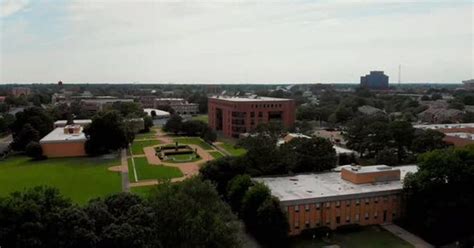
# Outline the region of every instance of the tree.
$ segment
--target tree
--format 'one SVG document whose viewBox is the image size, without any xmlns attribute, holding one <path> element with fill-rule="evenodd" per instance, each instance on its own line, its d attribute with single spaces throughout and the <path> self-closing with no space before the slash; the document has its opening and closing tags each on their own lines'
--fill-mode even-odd
<svg viewBox="0 0 474 248">
<path fill-rule="evenodd" d="M 44 158 L 43 153 L 42 147 L 41 146 L 38 142 L 34 141 L 30 141 L 32 142 L 29 142 L 25 149 L 26 155 L 36 160 L 38 160 Z"/>
<path fill-rule="evenodd" d="M 163 128 L 164 131 L 167 132 L 172 132 L 176 134 L 177 134 L 180 132 L 182 124 L 182 117 L 176 114 L 172 114 L 174 115 L 171 115 L 167 122 L 165 124 Z"/>
<path fill-rule="evenodd" d="M 201 121 L 195 120 L 187 120 L 189 121 L 182 122 L 180 130 L 182 132 L 188 136 L 197 136 L 202 134 L 207 127 L 207 124 Z"/>
<path fill-rule="evenodd" d="M 201 138 L 205 141 L 209 143 L 215 142 L 217 140 L 217 136 L 216 132 L 209 127 L 206 127 L 202 134 L 201 133 Z"/>
<path fill-rule="evenodd" d="M 412 141 L 414 136 L 414 129 L 410 122 L 404 121 L 395 121 L 391 123 L 390 122 L 389 128 L 391 133 L 397 149 L 398 161 L 399 162 L 401 162 L 405 153 L 405 148 L 410 147 Z"/>
<path fill-rule="evenodd" d="M 53 128 L 53 120 L 49 114 L 43 109 L 38 107 L 30 107 L 32 108 L 27 108 L 21 112 L 18 112 L 15 116 L 15 121 L 11 124 L 11 129 L 13 133 L 13 137 L 17 136 L 26 124 L 30 124 L 34 129 L 38 131 L 40 137 L 43 137 L 49 133 Z"/>
<path fill-rule="evenodd" d="M 149 132 L 151 127 L 153 127 L 154 123 L 153 124 L 153 120 L 150 116 L 146 116 L 142 119 L 144 119 L 144 130 L 145 132 Z"/>
<path fill-rule="evenodd" d="M 157 230 L 156 234 L 161 242 L 163 247 L 235 247 L 240 246 L 236 234 L 237 228 L 235 217 L 231 212 L 228 206 L 223 202 L 210 182 L 209 182 L 195 177 L 175 184 L 167 183 L 161 184 L 152 191 L 148 200 L 155 216 L 154 221 Z"/>
<path fill-rule="evenodd" d="M 135 118 L 144 117 L 145 113 L 139 103 L 133 102 L 115 102 L 106 110 L 113 110 L 117 111 L 125 118 Z"/>
<path fill-rule="evenodd" d="M 209 180 L 215 184 L 217 190 L 221 195 L 226 196 L 226 189 L 229 182 L 231 180 L 236 176 L 245 173 L 246 169 L 243 162 L 242 158 L 238 157 L 223 157 L 215 160 L 208 161 L 205 165 L 200 168 L 200 173 L 201 177 L 205 180 Z"/>
<path fill-rule="evenodd" d="M 473 234 L 472 224 L 474 220 L 474 215 L 472 208 L 474 201 L 474 169 L 472 161 L 474 161 L 474 148 L 473 146 L 461 149 L 453 149 L 435 150 L 421 155 L 418 162 L 418 170 L 416 173 L 407 175 L 404 180 L 404 191 L 406 199 L 406 217 L 404 220 L 405 225 L 424 238 L 436 245 L 442 245 Z"/>
<path fill-rule="evenodd" d="M 85 145 L 86 152 L 90 155 L 96 155 L 103 154 L 122 148 L 126 148 L 133 140 L 133 131 L 128 127 L 119 113 L 115 111 L 103 111 L 105 112 L 100 112 L 92 119 L 92 123 L 88 125 L 84 128 L 84 132 L 87 138 Z"/>
<path fill-rule="evenodd" d="M 0 223 L 2 223 L 0 227 L 0 245 L 7 247 L 58 247 L 57 227 L 58 213 L 71 206 L 70 201 L 62 197 L 57 189 L 46 187 L 35 187 L 23 192 L 17 192 L 13 193 L 8 197 L 0 199 Z"/>
<path fill-rule="evenodd" d="M 438 149 L 446 148 L 448 145 L 443 139 L 445 136 L 445 134 L 441 132 L 434 130 L 430 130 L 432 129 L 424 130 L 418 129 L 414 131 L 414 136 L 411 147 L 411 150 L 417 153 L 422 153 L 433 150 Z"/>
<path fill-rule="evenodd" d="M 293 172 L 318 172 L 328 170 L 335 167 L 337 159 L 335 151 L 330 141 L 326 139 L 317 137 L 319 138 L 295 138 L 280 147 L 280 152 L 286 156 L 286 161 L 289 166 L 289 170 Z"/>
<path fill-rule="evenodd" d="M 248 175 L 237 175 L 228 183 L 227 190 L 227 199 L 229 203 L 229 204 L 234 212 L 238 213 L 241 211 L 242 201 L 244 196 L 247 191 L 253 184 L 250 176 Z"/>
<path fill-rule="evenodd" d="M 252 233 L 257 240 L 269 247 L 282 246 L 284 247 L 287 242 L 287 236 L 289 227 L 285 213 L 283 213 L 280 207 L 278 199 L 271 196 L 270 190 L 263 183 L 257 183 L 249 189 L 245 194 L 242 203 L 242 217 L 246 225 L 247 230 Z"/>
<path fill-rule="evenodd" d="M 24 151 L 27 145 L 31 142 L 37 142 L 40 140 L 40 136 L 39 132 L 30 124 L 28 123 L 23 126 L 23 127 L 20 132 L 15 135 L 12 144 L 12 149 L 15 150 L 20 151 Z"/>
<path fill-rule="evenodd" d="M 287 172 L 287 166 L 283 158 L 284 154 L 281 154 L 278 150 L 276 144 L 277 140 L 275 134 L 272 135 L 267 133 L 261 133 L 244 138 L 240 142 L 241 146 L 247 149 L 247 154 L 242 158 L 246 161 L 243 163 L 247 165 L 247 171 L 250 175 L 254 176 L 263 175 L 268 175 L 283 174 Z"/>
<path fill-rule="evenodd" d="M 398 164 L 398 158 L 396 152 L 392 149 L 391 149 L 386 148 L 378 152 L 375 158 L 377 164 L 383 164 L 392 166 Z"/>
</svg>

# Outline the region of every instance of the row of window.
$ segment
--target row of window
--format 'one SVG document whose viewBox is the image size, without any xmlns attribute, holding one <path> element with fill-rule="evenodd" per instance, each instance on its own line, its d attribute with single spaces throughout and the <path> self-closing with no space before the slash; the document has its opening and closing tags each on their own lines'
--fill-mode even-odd
<svg viewBox="0 0 474 248">
<path fill-rule="evenodd" d="M 281 109 L 282 105 L 282 104 L 251 104 L 251 108 L 275 108 L 280 107 Z"/>
<path fill-rule="evenodd" d="M 352 220 L 350 215 L 346 215 L 345 221 L 346 225 L 352 222 Z M 360 220 L 360 216 L 359 214 L 355 214 L 354 218 L 353 223 L 358 223 Z M 372 216 L 373 220 L 378 220 L 379 215 L 377 211 L 376 210 Z M 295 229 L 299 229 L 299 221 L 296 219 L 293 226 Z M 341 216 L 336 216 L 335 220 L 337 224 L 341 224 Z M 386 220 L 387 216 L 387 212 L 385 209 L 382 216 L 384 223 Z M 367 211 L 364 215 L 364 220 L 368 220 L 370 219 L 370 215 Z M 305 228 L 310 228 L 310 221 L 306 219 L 305 224 Z M 321 226 L 321 219 L 317 219 L 319 220 L 315 222 L 316 226 L 317 227 Z M 325 224 L 330 226 L 331 222 L 331 218 L 327 218 Z M 396 212 L 392 212 L 392 217 L 395 218 L 396 216 Z"/>
<path fill-rule="evenodd" d="M 351 204 L 353 200 L 345 200 L 345 203 L 347 207 L 351 206 Z M 341 206 L 341 201 L 335 201 L 334 203 L 337 209 L 338 208 Z M 324 202 L 324 207 L 329 208 L 331 207 L 331 202 L 326 202 L 325 204 Z M 366 205 L 370 204 L 370 198 L 366 198 L 362 201 L 364 201 Z M 361 201 L 361 199 L 355 199 L 355 204 L 356 206 L 360 205 Z M 389 199 L 388 196 L 383 196 L 385 197 L 381 197 L 384 202 L 388 202 Z M 315 203 L 315 206 L 317 210 L 319 210 L 321 206 L 321 203 Z M 372 199 L 374 203 L 378 203 L 379 201 L 379 197 L 376 197 Z M 305 210 L 308 211 L 310 210 L 310 204 L 305 204 Z M 294 211 L 297 212 L 299 212 L 299 205 L 295 205 L 294 207 Z M 392 200 L 396 200 L 396 196 L 392 196 Z"/>
</svg>

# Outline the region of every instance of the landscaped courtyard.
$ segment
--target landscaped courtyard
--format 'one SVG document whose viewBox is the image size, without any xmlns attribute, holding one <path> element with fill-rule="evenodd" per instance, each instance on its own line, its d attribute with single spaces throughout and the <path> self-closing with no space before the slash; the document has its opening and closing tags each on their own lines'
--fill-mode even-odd
<svg viewBox="0 0 474 248">
<path fill-rule="evenodd" d="M 4 196 L 12 192 L 40 185 L 46 185 L 55 187 L 59 189 L 63 195 L 70 198 L 75 202 L 80 203 L 84 203 L 93 198 L 104 196 L 113 193 L 121 192 L 121 178 L 120 173 L 108 171 L 108 167 L 119 165 L 120 161 L 118 155 L 114 154 L 113 158 L 91 158 L 87 157 L 79 158 L 59 158 L 37 161 L 33 161 L 29 158 L 25 156 L 13 156 L 5 160 L 0 161 L 0 196 Z"/>
<path fill-rule="evenodd" d="M 202 140 L 201 138 L 197 137 L 181 137 L 179 138 L 174 138 L 174 141 L 179 143 L 180 144 L 192 144 L 200 146 L 202 149 L 207 150 L 213 150 L 213 147 L 207 143 Z"/>
<path fill-rule="evenodd" d="M 150 139 L 148 140 L 138 140 L 134 141 L 131 147 L 131 152 L 135 155 L 139 155 L 144 154 L 144 152 L 143 148 L 160 144 L 161 142 L 155 139 Z"/>
</svg>

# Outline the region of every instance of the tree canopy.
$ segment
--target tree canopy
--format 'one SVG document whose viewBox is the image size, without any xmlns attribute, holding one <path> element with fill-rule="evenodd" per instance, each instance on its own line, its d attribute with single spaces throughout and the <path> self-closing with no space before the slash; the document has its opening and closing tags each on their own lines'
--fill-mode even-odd
<svg viewBox="0 0 474 248">
<path fill-rule="evenodd" d="M 122 116 L 116 111 L 103 111 L 94 116 L 91 123 L 84 128 L 84 132 L 87 138 L 85 146 L 86 152 L 91 155 L 95 155 L 102 154 L 122 148 L 126 148 L 133 140 L 134 136 L 132 129 L 124 121 Z"/>
<path fill-rule="evenodd" d="M 407 175 L 404 181 L 404 190 L 406 194 L 406 214 L 405 223 L 407 227 L 412 229 L 428 240 L 437 245 L 445 244 L 473 234 L 472 224 L 474 221 L 474 214 L 472 210 L 474 203 L 474 148 L 473 146 L 461 149 L 453 149 L 435 150 L 421 155 L 418 163 L 419 169 L 417 173 Z"/>
</svg>

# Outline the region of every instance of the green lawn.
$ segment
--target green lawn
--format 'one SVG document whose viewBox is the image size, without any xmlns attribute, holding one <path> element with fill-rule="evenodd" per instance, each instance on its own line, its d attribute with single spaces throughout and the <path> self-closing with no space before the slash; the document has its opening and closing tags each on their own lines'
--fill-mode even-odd
<svg viewBox="0 0 474 248">
<path fill-rule="evenodd" d="M 202 140 L 201 138 L 197 137 L 184 137 L 182 138 L 175 138 L 174 141 L 179 143 L 180 144 L 192 144 L 200 146 L 202 149 L 207 150 L 211 150 L 213 149 L 212 146 Z"/>
<path fill-rule="evenodd" d="M 379 247 L 390 248 L 412 248 L 412 245 L 397 237 L 379 226 L 367 226 L 369 227 L 364 227 L 359 231 L 353 231 L 345 233 L 339 233 L 337 232 L 330 236 L 329 240 L 323 241 L 320 237 L 313 240 L 309 239 L 297 238 L 291 242 L 291 247 L 300 248 L 321 247 L 331 245 L 338 245 L 341 247 L 366 248 L 375 248 Z"/>
<path fill-rule="evenodd" d="M 169 179 L 177 177 L 181 177 L 182 175 L 181 171 L 177 168 L 173 167 L 158 165 L 152 165 L 148 164 L 148 162 L 145 157 L 135 157 L 134 159 L 135 163 L 135 167 L 137 172 L 138 180 L 153 179 Z M 131 159 L 128 160 L 129 174 L 129 179 L 132 183 L 135 181 L 133 169 Z"/>
<path fill-rule="evenodd" d="M 212 151 L 208 153 L 214 158 L 215 159 L 216 159 L 220 158 L 224 156 L 221 152 L 216 151 Z"/>
<path fill-rule="evenodd" d="M 200 160 L 200 158 L 195 157 L 195 153 L 191 154 L 182 154 L 170 155 L 166 157 L 169 159 L 165 160 L 165 162 L 176 163 L 181 163 L 192 162 Z"/>
<path fill-rule="evenodd" d="M 144 154 L 143 147 L 153 146 L 161 143 L 157 140 L 144 140 L 142 141 L 134 141 L 132 145 L 132 153 L 135 155 Z"/>
<path fill-rule="evenodd" d="M 202 121 L 206 123 L 208 123 L 208 115 L 206 114 L 201 114 L 203 115 L 199 115 L 192 117 L 192 120 L 197 120 Z"/>
<path fill-rule="evenodd" d="M 108 167 L 121 164 L 119 158 L 108 159 L 100 158 L 91 158 L 87 157 L 81 158 L 55 158 L 39 161 L 31 161 L 28 157 L 22 156 L 14 156 L 0 162 L 0 196 L 4 196 L 14 191 L 18 191 L 30 187 L 41 185 L 46 185 L 53 186 L 59 189 L 62 194 L 70 198 L 75 202 L 82 204 L 93 198 L 103 196 L 121 191 L 121 175 L 117 172 L 111 172 L 107 170 Z"/>
<path fill-rule="evenodd" d="M 229 152 L 232 156 L 240 156 L 245 154 L 246 152 L 247 151 L 243 148 L 236 148 L 234 145 L 226 143 L 223 143 L 218 146 Z"/>
<path fill-rule="evenodd" d="M 135 140 L 146 139 L 151 139 L 156 137 L 156 132 L 152 131 L 145 133 L 139 133 L 135 135 Z"/>
<path fill-rule="evenodd" d="M 142 197 L 147 197 L 150 191 L 155 187 L 156 187 L 154 184 L 153 186 L 149 186 L 133 187 L 130 188 L 131 192 L 132 193 L 136 194 Z"/>
</svg>

